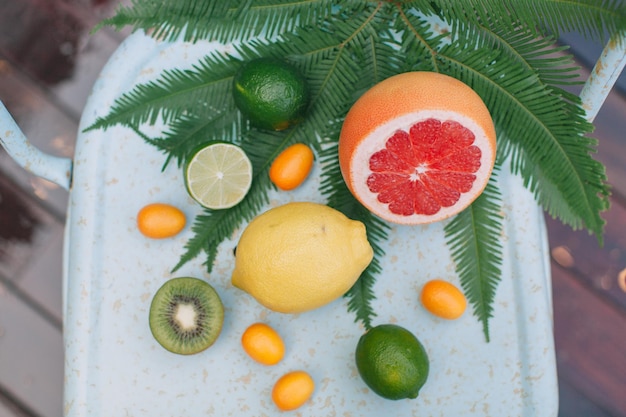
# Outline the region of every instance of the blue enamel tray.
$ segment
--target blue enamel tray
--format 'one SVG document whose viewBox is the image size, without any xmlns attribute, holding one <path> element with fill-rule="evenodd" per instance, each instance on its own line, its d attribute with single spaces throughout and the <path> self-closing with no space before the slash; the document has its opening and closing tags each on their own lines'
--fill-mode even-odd
<svg viewBox="0 0 626 417">
<path fill-rule="evenodd" d="M 302 416 L 509 416 L 556 417 L 558 400 L 552 318 L 550 269 L 543 213 L 519 178 L 503 170 L 499 175 L 505 221 L 501 238 L 504 246 L 503 278 L 497 289 L 494 316 L 490 322 L 491 341 L 487 344 L 479 321 L 468 311 L 459 320 L 447 321 L 430 316 L 418 303 L 419 288 L 427 279 L 442 278 L 459 285 L 454 266 L 444 239 L 444 222 L 426 226 L 394 226 L 384 247 L 383 270 L 377 281 L 375 308 L 378 315 L 374 324 L 396 323 L 412 331 L 423 342 L 431 361 L 431 373 L 417 400 L 388 401 L 377 396 L 360 380 L 354 362 L 354 350 L 363 330 L 342 299 L 317 310 L 294 316 L 269 311 L 229 283 L 234 264 L 233 251 L 241 230 L 221 245 L 213 272 L 208 276 L 201 257 L 190 262 L 175 274 L 171 273 L 192 233 L 189 226 L 174 239 L 148 240 L 136 230 L 135 215 L 146 203 L 165 202 L 182 208 L 191 223 L 201 208 L 186 193 L 181 171 L 173 164 L 161 172 L 165 156 L 128 129 L 119 127 L 79 134 L 74 161 L 66 235 L 64 288 L 65 382 L 65 414 L 72 417 L 175 416 L 281 416 L 269 397 L 273 384 L 282 374 L 297 369 L 307 370 L 317 383 L 311 400 L 292 414 Z M 179 356 L 166 351 L 153 339 L 148 326 L 148 311 L 152 296 L 165 281 L 176 276 L 194 276 L 207 280 L 217 289 L 225 306 L 225 323 L 220 337 L 210 349 L 193 356 Z M 195 44 L 159 42 L 139 32 L 130 36 L 113 55 L 96 82 L 81 121 L 81 131 L 108 112 L 115 99 L 138 83 L 156 79 L 163 69 L 190 67 L 207 53 L 228 52 L 229 47 L 201 41 Z M 269 368 L 254 362 L 241 350 L 240 337 L 246 327 L 256 321 L 268 322 L 283 335 L 287 349 L 284 361 Z M 274 192 L 267 208 L 291 201 L 324 201 L 318 191 L 320 169 L 318 165 L 303 186 L 292 192 Z"/>
</svg>

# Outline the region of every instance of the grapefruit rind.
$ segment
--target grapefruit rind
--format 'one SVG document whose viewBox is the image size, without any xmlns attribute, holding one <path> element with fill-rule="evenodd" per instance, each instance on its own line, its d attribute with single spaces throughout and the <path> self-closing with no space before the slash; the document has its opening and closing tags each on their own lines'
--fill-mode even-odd
<svg viewBox="0 0 626 417">
<path fill-rule="evenodd" d="M 473 119 L 455 112 L 440 110 L 426 110 L 420 112 L 408 113 L 380 126 L 364 138 L 358 147 L 356 147 L 351 157 L 350 170 L 344 173 L 347 178 L 347 183 L 352 184 L 353 192 L 360 197 L 360 201 L 367 209 L 389 221 L 400 224 L 423 224 L 446 219 L 458 213 L 471 204 L 486 186 L 493 170 L 495 155 L 495 149 L 489 145 L 490 140 L 487 134 Z M 462 193 L 457 203 L 450 207 L 443 207 L 434 215 L 415 214 L 411 215 L 401 215 L 393 213 L 386 205 L 377 200 L 377 194 L 370 191 L 367 185 L 367 179 L 373 172 L 368 165 L 358 161 L 368 161 L 374 153 L 385 148 L 385 142 L 380 140 L 381 137 L 389 138 L 399 129 L 407 131 L 415 124 L 433 118 L 443 121 L 452 120 L 458 122 L 470 130 L 475 136 L 474 144 L 478 146 L 481 150 L 480 169 L 474 173 L 476 178 L 469 192 Z"/>
<path fill-rule="evenodd" d="M 339 138 L 338 155 L 341 172 L 348 188 L 361 203 L 374 214 L 383 219 L 394 223 L 415 225 L 431 223 L 449 218 L 469 206 L 483 191 L 487 184 L 495 163 L 496 143 L 496 131 L 490 112 L 480 96 L 467 84 L 451 76 L 427 71 L 413 71 L 392 76 L 375 85 L 363 94 L 352 106 L 345 118 Z M 474 143 L 482 155 L 479 170 L 475 172 L 476 178 L 469 190 L 459 190 L 463 195 L 456 203 L 427 214 L 397 215 L 389 209 L 387 197 L 381 197 L 382 202 L 377 200 L 377 194 L 368 188 L 367 179 L 372 172 L 369 165 L 373 154 L 386 148 L 388 139 L 399 129 L 407 131 L 412 125 L 434 118 L 440 122 L 452 121 L 471 131 L 475 138 Z"/>
</svg>

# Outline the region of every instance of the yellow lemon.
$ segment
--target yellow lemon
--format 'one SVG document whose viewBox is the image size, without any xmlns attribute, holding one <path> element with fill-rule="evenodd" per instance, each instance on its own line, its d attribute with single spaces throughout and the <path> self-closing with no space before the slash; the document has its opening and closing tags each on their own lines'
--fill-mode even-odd
<svg viewBox="0 0 626 417">
<path fill-rule="evenodd" d="M 321 307 L 342 296 L 350 289 L 373 258 L 373 250 L 367 239 L 364 223 L 349 218 L 340 212 L 323 204 L 308 202 L 293 202 L 271 209 L 254 218 L 243 232 L 236 249 L 236 259 L 232 279 L 232 284 L 250 294 L 262 305 L 274 311 L 285 313 L 297 313 Z"/>
</svg>

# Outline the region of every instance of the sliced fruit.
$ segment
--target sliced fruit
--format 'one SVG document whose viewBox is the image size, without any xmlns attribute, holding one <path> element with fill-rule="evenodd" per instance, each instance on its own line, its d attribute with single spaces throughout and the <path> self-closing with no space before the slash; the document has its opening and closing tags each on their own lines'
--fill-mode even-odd
<svg viewBox="0 0 626 417">
<path fill-rule="evenodd" d="M 286 191 L 294 189 L 301 185 L 308 176 L 313 166 L 314 158 L 314 154 L 310 147 L 302 143 L 297 143 L 288 147 L 280 153 L 272 163 L 270 167 L 269 174 L 271 181 L 280 189 Z"/>
<path fill-rule="evenodd" d="M 181 277 L 168 280 L 161 286 L 154 296 L 150 306 L 149 321 L 151 332 L 159 344 L 169 351 L 174 353 L 186 355 L 198 353 L 210 347 L 216 340 L 221 332 L 224 318 L 224 310 L 220 297 L 212 286 L 201 279 L 190 277 Z"/>
<path fill-rule="evenodd" d="M 355 358 L 358 371 L 365 384 L 377 394 L 386 399 L 397 400 L 408 398 L 413 399 L 417 397 L 420 390 L 426 382 L 429 374 L 430 364 L 426 351 L 420 341 L 408 330 L 400 326 L 392 324 L 383 324 L 372 328 L 360 337 L 356 347 Z"/>
<path fill-rule="evenodd" d="M 250 188 L 252 181 L 252 164 L 245 152 L 239 147 L 233 144 L 220 142 L 213 142 L 202 148 L 195 153 L 186 165 L 185 172 L 185 181 L 188 192 L 201 205 L 210 209 L 226 209 L 234 206 L 243 200 Z"/>
<path fill-rule="evenodd" d="M 283 411 L 289 411 L 297 409 L 306 403 L 314 392 L 315 386 L 315 382 L 307 372 L 301 370 L 289 372 L 278 379 L 273 388 L 272 393 L 272 400 L 279 409 Z"/>
<path fill-rule="evenodd" d="M 425 309 L 434 315 L 446 319 L 451 320 L 456 319 L 463 315 L 467 305 L 466 299 L 462 292 L 455 286 L 451 283 L 446 281 L 437 279 L 426 282 L 420 293 L 420 300 Z"/>
<path fill-rule="evenodd" d="M 254 323 L 247 328 L 242 335 L 241 342 L 243 348 L 246 353 L 257 362 L 266 365 L 274 365 L 280 362 L 284 356 L 285 352 L 285 346 L 280 334 L 270 326 L 264 323 Z"/>
<path fill-rule="evenodd" d="M 385 220 L 402 224 L 423 224 L 445 219 L 458 213 L 471 204 L 482 192 L 487 184 L 495 163 L 496 151 L 496 133 L 490 113 L 481 98 L 467 85 L 453 77 L 431 72 L 409 72 L 390 77 L 371 88 L 357 100 L 346 116 L 339 139 L 339 161 L 342 174 L 349 189 L 360 202 L 372 212 Z"/>
<path fill-rule="evenodd" d="M 233 97 L 236 105 L 244 116 L 248 118 L 254 126 L 269 130 L 282 130 L 290 127 L 302 121 L 310 99 L 309 89 L 305 79 L 296 67 L 278 59 L 270 58 L 259 58 L 245 63 L 234 76 L 233 83 Z"/>
<path fill-rule="evenodd" d="M 137 226 L 140 232 L 147 237 L 155 239 L 161 239 L 175 236 L 185 227 L 186 221 L 185 215 L 181 210 L 174 206 L 162 203 L 152 203 L 141 208 L 137 215 Z"/>
</svg>

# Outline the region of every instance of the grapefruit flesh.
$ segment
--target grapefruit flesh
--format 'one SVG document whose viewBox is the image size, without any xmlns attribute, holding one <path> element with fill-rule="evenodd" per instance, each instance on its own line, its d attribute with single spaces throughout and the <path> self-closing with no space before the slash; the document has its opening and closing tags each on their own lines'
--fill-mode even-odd
<svg viewBox="0 0 626 417">
<path fill-rule="evenodd" d="M 422 224 L 442 220 L 460 212 L 478 197 L 488 182 L 495 162 L 495 131 L 490 114 L 482 100 L 469 86 L 454 78 L 440 74 L 425 72 L 410 72 L 391 77 L 373 87 L 356 102 L 346 117 L 339 140 L 339 158 L 341 170 L 349 189 L 364 206 L 383 219 L 399 224 Z"/>
</svg>

